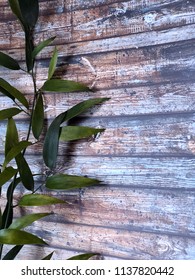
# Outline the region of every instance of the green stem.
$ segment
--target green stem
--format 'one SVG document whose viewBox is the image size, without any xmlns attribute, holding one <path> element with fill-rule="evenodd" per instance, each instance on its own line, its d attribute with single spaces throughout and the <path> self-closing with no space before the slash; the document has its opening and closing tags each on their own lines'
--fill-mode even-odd
<svg viewBox="0 0 195 280">
<path fill-rule="evenodd" d="M 9 197 L 8 194 L 7 195 L 7 211 L 4 227 L 4 229 L 8 228 L 8 224 L 11 213 L 11 212 L 13 205 L 12 206 L 13 198 L 13 193 L 16 186 L 16 183 L 17 175 L 19 173 L 15 174 L 13 181 L 8 189 L 7 193 L 8 193 L 9 190 Z M 0 247 L 0 261 L 2 258 L 3 248 L 4 244 L 1 244 Z"/>
<path fill-rule="evenodd" d="M 27 142 L 29 139 L 32 126 L 32 121 L 35 105 L 35 104 L 37 97 L 38 93 L 36 84 L 36 80 L 33 69 L 31 75 L 32 78 L 34 90 L 34 94 L 32 107 L 30 117 L 30 121 L 27 135 L 26 140 Z M 23 155 L 24 155 L 26 149 L 25 148 Z"/>
<path fill-rule="evenodd" d="M 16 184 L 16 180 L 18 175 L 18 172 L 17 172 L 14 177 L 13 181 L 11 185 L 10 192 L 10 196 L 7 203 L 8 203 L 8 206 L 4 228 L 7 228 L 8 226 L 9 219 L 11 214 L 11 210 L 13 209 L 13 195 Z M 34 110 L 36 100 L 38 93 L 36 85 L 36 80 L 35 75 L 33 69 L 31 75 L 32 78 L 34 91 L 34 95 L 32 107 L 30 115 L 30 118 L 28 130 L 26 139 L 27 141 L 29 140 L 32 126 L 32 121 Z M 4 244 L 0 244 L 0 261 L 2 258 L 3 248 Z M 24 155 L 26 151 L 26 149 L 24 149 L 22 154 Z"/>
</svg>

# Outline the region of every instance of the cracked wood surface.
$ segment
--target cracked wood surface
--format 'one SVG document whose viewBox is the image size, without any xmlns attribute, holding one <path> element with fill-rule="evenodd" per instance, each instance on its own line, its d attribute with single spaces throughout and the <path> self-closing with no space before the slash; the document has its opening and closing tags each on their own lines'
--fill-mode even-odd
<svg viewBox="0 0 195 280">
<path fill-rule="evenodd" d="M 29 227 L 29 230 L 43 237 L 51 244 L 51 248 L 26 246 L 18 258 L 23 259 L 40 258 L 55 249 L 54 259 L 65 259 L 77 253 L 89 251 L 101 253 L 103 259 L 195 259 L 195 193 L 194 189 L 195 177 L 195 86 L 194 82 L 195 64 L 195 5 L 194 1 L 178 0 L 171 1 L 163 0 L 134 1 L 104 0 L 56 0 L 50 1 L 40 0 L 41 14 L 36 30 L 35 39 L 37 43 L 42 40 L 57 35 L 54 43 L 59 51 L 58 67 L 55 76 L 83 82 L 93 88 L 94 92 L 64 94 L 58 93 L 46 93 L 45 98 L 48 123 L 58 114 L 79 102 L 92 97 L 110 97 L 109 101 L 83 114 L 81 118 L 74 120 L 73 124 L 79 124 L 106 128 L 106 131 L 96 138 L 67 144 L 61 143 L 59 151 L 59 167 L 62 162 L 61 171 L 98 178 L 103 181 L 102 185 L 80 191 L 54 193 L 72 203 L 64 206 L 58 206 L 51 208 L 56 214 L 36 223 L 34 227 Z M 9 10 L 6 0 L 0 2 L 0 49 L 18 59 L 23 66 L 24 54 L 23 36 L 19 25 Z M 0 75 L 22 91 L 32 101 L 31 80 L 22 73 L 11 71 L 1 68 Z M 40 87 L 46 79 L 47 69 L 53 48 L 51 45 L 39 55 L 37 63 L 39 67 L 37 76 Z M 35 172 L 39 172 L 43 167 L 40 155 L 41 147 L 39 143 L 27 150 L 27 157 Z M 22 114 L 17 119 L 18 128 L 22 139 L 27 128 L 26 116 Z M 0 147 L 2 163 L 6 123 L 1 121 Z M 0 110 L 13 105 L 12 101 L 0 94 Z M 5 206 L 5 195 L 3 191 L 1 205 Z M 22 190 L 18 189 L 15 199 L 19 198 Z M 39 177 L 37 184 L 41 184 L 43 178 Z M 50 193 L 43 189 L 43 193 Z"/>
</svg>

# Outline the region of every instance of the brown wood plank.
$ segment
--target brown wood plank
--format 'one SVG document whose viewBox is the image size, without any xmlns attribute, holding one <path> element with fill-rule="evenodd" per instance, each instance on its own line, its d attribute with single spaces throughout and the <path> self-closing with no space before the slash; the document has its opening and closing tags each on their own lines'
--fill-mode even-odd
<svg viewBox="0 0 195 280">
<path fill-rule="evenodd" d="M 61 78 L 74 80 L 82 82 L 98 90 L 105 89 L 139 87 L 145 85 L 150 86 L 159 84 L 160 85 L 169 83 L 178 83 L 193 82 L 194 72 L 193 64 L 194 58 L 194 46 L 195 40 L 188 41 L 171 44 L 168 44 L 160 46 L 146 47 L 139 49 L 122 50 L 117 52 L 113 51 L 102 54 L 92 54 L 83 56 L 69 58 L 67 66 L 65 57 L 59 59 L 59 68 L 56 72 L 56 78 Z M 12 71 L 9 75 L 9 81 L 17 86 L 26 92 L 30 92 L 32 89 L 32 82 L 26 74 L 20 72 L 20 77 L 16 83 L 16 76 L 17 73 Z M 38 87 L 42 86 L 47 77 L 49 61 L 46 62 L 42 61 L 39 63 L 40 68 L 37 75 Z M 2 73 L 2 69 L 0 74 L 3 76 L 6 75 L 6 71 Z"/>
<path fill-rule="evenodd" d="M 49 94 L 50 93 L 45 94 L 45 98 L 47 117 L 52 120 L 54 117 L 78 103 L 84 100 L 95 97 L 108 97 L 111 99 L 94 110 L 92 109 L 81 115 L 86 116 L 109 116 L 107 117 L 116 116 L 126 116 L 156 114 L 178 113 L 185 112 L 193 112 L 195 109 L 194 97 L 195 99 L 195 84 L 190 82 L 186 83 L 169 83 L 161 85 L 142 86 L 136 87 L 130 87 L 114 89 L 99 90 L 93 93 L 72 93 L 70 94 L 58 93 L 54 95 L 53 93 Z M 0 109 L 5 109 L 14 105 L 13 101 L 0 94 Z M 26 92 L 20 78 L 18 82 L 11 81 L 13 84 L 24 92 Z M 32 100 L 33 96 L 29 93 L 27 97 L 28 99 Z M 20 119 L 27 118 L 23 113 L 19 118 Z M 27 91 L 30 91 L 30 83 L 27 87 Z M 72 97 L 74 94 L 74 100 Z"/>
<path fill-rule="evenodd" d="M 56 228 L 61 228 L 61 224 L 68 223 L 72 223 L 91 226 L 120 229 L 141 232 L 172 235 L 185 236 L 189 238 L 195 237 L 195 230 L 194 211 L 193 206 L 195 202 L 194 189 L 193 191 L 165 189 L 139 188 L 127 187 L 129 188 L 119 187 L 103 187 L 86 188 L 81 191 L 76 190 L 72 192 L 53 192 L 53 195 L 70 203 L 54 207 L 43 207 L 41 211 L 46 212 L 54 211 L 55 215 L 51 216 L 45 220 L 56 224 Z M 21 212 L 18 208 L 14 210 L 15 217 L 21 216 Z M 6 201 L 4 191 L 1 205 L 3 210 Z M 15 195 L 15 203 L 21 196 L 19 189 Z M 30 208 L 26 210 L 28 213 L 38 211 L 38 209 Z M 52 194 L 48 191 L 44 190 L 43 194 Z"/>
<path fill-rule="evenodd" d="M 42 228 L 45 229 L 42 236 L 55 248 L 78 251 L 82 251 L 97 252 L 101 254 L 121 259 L 194 259 L 195 253 L 195 242 L 193 238 L 189 238 L 170 235 L 153 234 L 142 232 L 97 227 L 92 226 L 92 227 L 80 225 L 66 224 L 61 224 L 60 229 L 56 228 L 56 224 L 45 222 L 42 223 L 34 227 L 29 231 L 41 234 Z"/>
<path fill-rule="evenodd" d="M 36 42 L 57 35 L 54 43 L 59 51 L 58 69 L 55 76 L 83 82 L 97 90 L 93 92 L 67 94 L 45 93 L 46 107 L 48 125 L 54 117 L 80 101 L 93 97 L 108 97 L 112 98 L 103 105 L 90 110 L 73 123 L 108 128 L 100 137 L 86 141 L 80 141 L 71 145 L 61 144 L 59 151 L 59 164 L 56 170 L 71 174 L 84 175 L 100 179 L 102 184 L 96 187 L 70 192 L 52 193 L 72 203 L 67 205 L 51 207 L 57 214 L 35 223 L 35 227 L 28 227 L 29 231 L 44 237 L 51 245 L 51 250 L 56 249 L 55 259 L 64 259 L 76 253 L 89 251 L 102 253 L 104 259 L 195 259 L 194 187 L 195 179 L 195 145 L 194 114 L 195 110 L 194 51 L 195 4 L 193 0 L 176 0 L 172 1 L 162 0 L 135 1 L 113 0 L 62 0 L 44 1 L 40 0 L 41 16 L 36 29 Z M 23 35 L 20 27 L 8 8 L 7 1 L 2 0 L 0 4 L 0 49 L 18 59 L 23 67 L 24 53 Z M 0 68 L 0 77 L 5 78 L 25 93 L 32 103 L 32 81 L 22 71 L 16 72 Z M 34 173 L 47 172 L 40 156 L 41 151 L 39 143 L 28 150 L 26 157 Z M 47 69 L 53 46 L 44 50 L 37 61 L 39 69 L 37 73 L 40 88 L 47 77 Z M 40 258 L 50 252 L 48 248 L 26 246 L 18 259 L 27 259 Z M 21 138 L 25 140 L 26 116 L 22 114 L 16 118 Z M 3 148 L 6 122 L 0 122 L 0 163 L 3 163 Z M 13 105 L 12 101 L 0 94 L 0 110 Z M 15 204 L 24 190 L 18 187 L 15 196 Z M 1 207 L 5 206 L 5 187 L 2 188 Z M 37 187 L 42 181 L 41 175 L 36 181 Z M 29 213 L 39 209 L 23 210 Z M 17 210 L 14 216 L 20 216 L 21 212 Z"/>
<path fill-rule="evenodd" d="M 97 157 L 86 156 L 82 157 L 72 157 L 60 156 L 57 169 L 60 168 L 60 172 L 78 175 L 86 175 L 89 177 L 100 179 L 105 185 L 116 185 L 126 187 L 143 187 L 159 189 L 163 188 L 190 189 L 194 190 L 194 185 L 195 181 L 194 176 L 195 160 L 194 158 L 176 157 L 106 157 L 103 156 Z M 43 165 L 43 160 L 38 156 L 34 156 L 26 156 L 27 160 L 32 168 L 33 173 L 45 172 L 45 168 Z M 3 157 L 1 154 L 0 158 L 3 162 Z"/>
<path fill-rule="evenodd" d="M 94 6 L 96 7 L 91 7 L 85 3 L 67 3 L 65 8 L 62 3 L 53 3 L 48 6 L 47 2 L 41 6 L 41 12 L 44 16 L 40 17 L 40 23 L 37 27 L 37 32 L 41 32 L 41 38 L 46 38 L 48 35 L 48 24 L 50 34 L 57 34 L 57 44 L 63 44 L 68 41 L 71 42 L 94 40 L 111 37 L 147 32 L 153 30 L 167 29 L 190 24 L 194 22 L 194 17 L 195 5 L 191 2 L 186 3 L 179 1 L 174 1 L 174 3 L 165 1 L 148 1 L 144 4 L 139 2 L 133 2 L 126 1 L 122 2 L 116 1 L 106 2 L 103 7 L 100 2 Z M 14 44 L 19 46 L 20 32 L 19 26 L 17 23 L 15 26 Z M 10 16 L 10 11 L 3 7 L 1 20 L 7 20 Z M 7 29 L 7 23 L 1 26 L 5 32 Z M 12 39 L 9 41 L 9 48 L 13 43 Z M 4 32 L 0 37 L 6 36 Z M 83 10 L 84 6 L 88 8 Z"/>
<path fill-rule="evenodd" d="M 66 143 L 61 142 L 60 147 L 59 154 L 68 153 L 69 155 L 98 156 L 181 156 L 191 156 L 195 155 L 195 135 L 194 126 L 195 114 L 173 114 L 175 115 L 160 116 L 162 115 L 154 116 L 124 117 L 96 118 L 80 118 L 70 125 L 76 125 L 97 127 L 106 129 L 99 137 L 86 139 L 82 141 L 77 141 Z M 28 124 L 24 122 L 19 122 L 17 126 L 20 135 L 20 139 L 25 139 L 28 128 Z M 38 144 L 28 148 L 26 153 L 33 154 L 40 154 L 42 151 L 42 143 L 38 142 Z M 3 150 L 6 131 L 6 123 L 0 125 L 1 133 L 0 150 Z M 33 142 L 36 142 L 33 137 L 29 139 Z"/>
<path fill-rule="evenodd" d="M 51 33 L 53 28 L 57 33 L 59 39 L 57 39 L 58 44 L 62 43 L 66 40 L 70 41 L 75 41 L 96 40 L 100 38 L 105 38 L 130 34 L 137 33 L 147 32 L 151 30 L 155 30 L 166 29 L 188 24 L 194 22 L 194 17 L 195 7 L 191 2 L 186 5 L 181 3 L 177 5 L 170 3 L 162 3 L 162 1 L 157 1 L 154 3 L 148 2 L 145 7 L 141 7 L 140 3 L 134 3 L 130 2 L 122 2 L 103 6 L 98 6 L 90 9 L 88 5 L 87 10 L 78 10 L 73 13 L 56 13 L 55 16 L 51 15 L 47 15 L 40 18 L 41 26 L 43 31 L 42 36 L 46 37 L 47 24 L 50 23 L 51 27 L 50 31 Z"/>
</svg>

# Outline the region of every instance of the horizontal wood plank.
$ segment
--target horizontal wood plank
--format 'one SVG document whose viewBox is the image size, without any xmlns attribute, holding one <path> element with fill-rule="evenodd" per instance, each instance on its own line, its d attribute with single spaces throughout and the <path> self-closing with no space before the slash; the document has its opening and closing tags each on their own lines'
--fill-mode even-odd
<svg viewBox="0 0 195 280">
<path fill-rule="evenodd" d="M 193 259 L 195 255 L 195 243 L 194 238 L 190 239 L 174 236 L 131 231 L 98 227 L 92 227 L 80 225 L 64 224 L 61 225 L 60 229 L 56 229 L 56 224 L 50 223 L 42 222 L 41 227 L 38 225 L 32 228 L 32 232 L 35 232 L 41 235 L 42 227 L 44 227 L 42 235 L 54 248 L 78 251 L 98 252 L 100 254 L 122 259 Z"/>
<path fill-rule="evenodd" d="M 194 174 L 195 161 L 194 157 L 190 158 L 180 157 L 125 157 L 106 157 L 102 156 L 96 157 L 87 156 L 81 157 L 59 156 L 56 172 L 62 172 L 77 175 L 84 175 L 101 180 L 103 184 L 123 186 L 126 187 L 143 187 L 159 189 L 163 188 L 184 189 L 194 190 L 195 179 Z M 43 164 L 43 159 L 38 156 L 33 156 L 31 155 L 26 157 L 34 173 L 39 174 L 41 172 L 45 173 L 46 170 Z M 1 155 L 1 162 L 3 162 L 3 156 Z"/>
<path fill-rule="evenodd" d="M 194 191 L 183 190 L 165 189 L 139 188 L 114 186 L 110 187 L 101 186 L 96 188 L 91 187 L 80 190 L 61 192 L 52 192 L 54 196 L 68 202 L 68 204 L 64 204 L 53 207 L 42 207 L 42 212 L 52 212 L 56 213 L 45 220 L 48 222 L 52 222 L 56 224 L 56 229 L 61 229 L 62 225 L 67 223 L 100 227 L 120 229 L 132 231 L 153 233 L 160 234 L 177 235 L 182 237 L 190 238 L 195 237 L 195 226 L 193 206 L 195 202 Z M 20 189 L 14 194 L 15 204 L 21 196 Z M 37 207 L 28 207 L 25 211 L 29 213 L 38 211 Z M 15 217 L 21 216 L 21 209 L 14 209 Z M 5 194 L 3 191 L 2 200 L 2 210 L 6 203 Z M 43 189 L 42 194 L 51 195 L 51 192 Z"/>
<path fill-rule="evenodd" d="M 96 118 L 79 118 L 69 124 L 73 125 L 88 126 L 107 129 L 100 135 L 79 141 L 74 141 L 66 143 L 60 142 L 59 154 L 83 156 L 148 156 L 195 156 L 195 133 L 194 126 L 195 114 L 173 114 L 175 115 L 160 116 L 162 115 L 154 116 L 124 117 Z M 28 128 L 28 123 L 19 121 L 17 125 L 21 140 L 25 139 Z M 43 142 L 41 141 L 26 150 L 28 154 L 41 154 Z M 3 150 L 5 142 L 6 128 L 6 123 L 0 125 L 1 132 L 0 141 L 0 149 Z M 30 139 L 32 142 L 36 142 L 32 136 Z"/>
<path fill-rule="evenodd" d="M 194 100 L 195 96 L 194 83 L 188 82 L 190 83 L 170 83 L 159 85 L 132 87 L 114 89 L 98 90 L 97 92 L 91 93 L 87 92 L 66 94 L 62 93 L 50 94 L 48 93 L 44 95 L 45 105 L 45 110 L 48 118 L 53 119 L 54 117 L 78 103 L 91 98 L 102 97 L 107 97 L 111 99 L 100 106 L 96 106 L 95 109 L 91 109 L 81 115 L 90 117 L 97 116 L 109 116 L 107 117 L 117 116 L 121 117 L 126 116 L 158 114 L 194 112 L 195 110 L 195 104 Z M 15 105 L 13 101 L 0 94 L 0 110 L 14 106 Z M 21 80 L 13 84 L 24 92 L 30 91 L 30 84 L 26 86 L 27 90 L 25 90 Z M 21 114 L 17 117 L 20 119 L 26 119 L 26 114 Z M 29 93 L 26 98 L 30 99 L 32 104 L 33 95 Z M 74 99 L 72 98 L 74 94 Z"/>
<path fill-rule="evenodd" d="M 55 44 L 59 52 L 58 67 L 54 77 L 82 82 L 93 88 L 95 92 L 67 93 L 44 93 L 47 127 L 57 115 L 81 101 L 94 97 L 110 97 L 109 101 L 86 112 L 79 118 L 75 119 L 72 123 L 106 128 L 106 131 L 96 138 L 60 145 L 58 163 L 55 171 L 101 179 L 102 183 L 98 186 L 70 192 L 51 193 L 65 200 L 70 204 L 42 208 L 57 213 L 36 223 L 27 230 L 44 238 L 52 247 L 26 246 L 17 259 L 38 259 L 55 249 L 54 259 L 65 259 L 75 254 L 85 252 L 96 252 L 102 254 L 102 259 L 195 259 L 194 185 L 195 187 L 195 139 L 194 118 L 195 114 L 194 51 L 195 4 L 193 0 L 176 0 L 172 1 L 162 0 L 135 1 L 113 0 L 56 0 L 50 1 L 40 0 L 40 18 L 36 28 L 35 37 L 36 43 L 49 37 L 56 36 L 54 43 L 41 52 L 37 61 L 37 71 L 38 87 L 42 86 L 47 77 L 49 61 Z M 0 2 L 0 50 L 9 54 L 18 60 L 24 69 L 24 37 L 19 24 L 11 13 L 6 0 Z M 22 71 L 10 71 L 0 68 L 0 76 L 22 91 L 32 104 L 33 95 L 31 78 Z M 42 184 L 43 177 L 47 172 L 41 156 L 41 142 L 26 150 L 26 157 L 34 173 L 44 173 L 36 179 L 36 187 Z M 23 113 L 15 117 L 21 140 L 26 140 L 27 116 Z M 4 159 L 3 151 L 5 142 L 6 121 L 0 123 L 0 164 Z M 0 111 L 13 105 L 13 101 L 0 94 Z M 24 213 L 37 212 L 37 208 L 22 209 L 14 208 L 15 218 Z M 15 205 L 25 190 L 18 186 L 14 196 Z M 5 208 L 6 198 L 6 186 L 2 187 L 1 208 Z M 42 187 L 42 193 L 52 194 Z"/>
</svg>

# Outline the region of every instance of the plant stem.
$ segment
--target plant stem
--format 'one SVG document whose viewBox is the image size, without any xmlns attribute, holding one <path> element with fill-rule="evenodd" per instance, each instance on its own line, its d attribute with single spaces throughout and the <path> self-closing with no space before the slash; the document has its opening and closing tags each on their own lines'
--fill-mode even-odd
<svg viewBox="0 0 195 280">
<path fill-rule="evenodd" d="M 7 204 L 7 211 L 5 220 L 4 229 L 8 228 L 9 224 L 9 219 L 11 215 L 11 210 L 13 210 L 13 196 L 14 190 L 17 184 L 16 181 L 18 175 L 18 171 L 15 175 L 13 180 L 10 186 L 10 188 L 8 188 L 9 192 L 9 196 Z M 30 114 L 22 110 L 30 116 L 28 131 L 27 133 L 26 140 L 27 141 L 29 140 L 32 126 L 32 121 L 34 110 L 36 100 L 38 93 L 36 84 L 36 80 L 35 75 L 33 69 L 31 75 L 32 78 L 34 91 L 34 95 L 32 107 Z M 2 258 L 3 248 L 4 244 L 0 244 L 0 261 Z M 23 157 L 25 155 L 26 149 L 24 149 L 22 153 Z M 7 193 L 8 195 L 8 192 Z"/>
<path fill-rule="evenodd" d="M 32 121 L 34 110 L 36 100 L 38 93 L 36 84 L 36 80 L 35 75 L 33 69 L 31 75 L 32 78 L 34 90 L 34 94 L 32 107 L 30 115 L 30 121 L 27 135 L 26 140 L 27 142 L 29 139 L 32 126 Z M 25 148 L 23 155 L 24 155 L 26 149 Z"/>
</svg>

